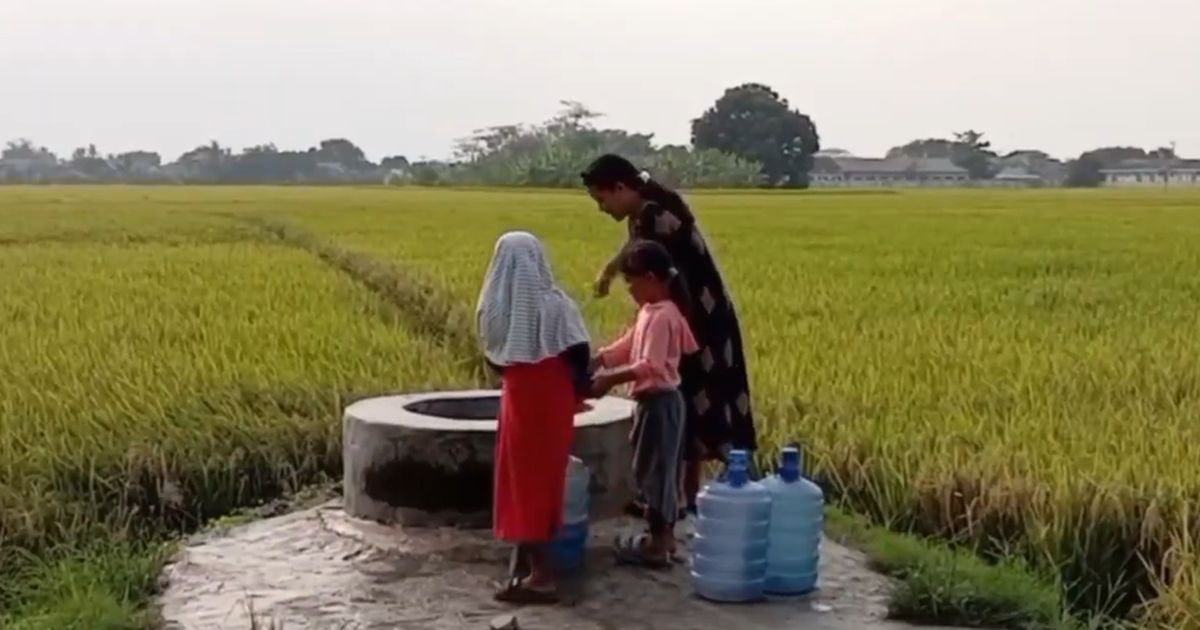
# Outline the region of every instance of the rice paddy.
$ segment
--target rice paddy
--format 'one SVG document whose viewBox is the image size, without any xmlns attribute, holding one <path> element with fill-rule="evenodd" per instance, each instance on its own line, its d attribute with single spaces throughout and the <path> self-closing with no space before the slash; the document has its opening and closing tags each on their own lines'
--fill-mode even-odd
<svg viewBox="0 0 1200 630">
<path fill-rule="evenodd" d="M 900 193 L 699 193 L 689 197 L 731 287 L 745 331 L 764 457 L 788 440 L 803 444 L 812 471 L 844 506 L 894 528 L 942 537 L 991 557 L 1018 556 L 1059 578 L 1070 604 L 1182 628 L 1200 616 L 1194 538 L 1200 527 L 1193 507 L 1200 492 L 1200 193 L 1149 191 L 907 191 Z M 0 570 L 12 575 L 86 536 L 117 540 L 153 538 L 340 471 L 340 407 L 347 399 L 366 392 L 471 385 L 481 378 L 469 344 L 473 299 L 496 237 L 506 229 L 529 229 L 545 239 L 561 283 L 578 298 L 598 340 L 613 334 L 634 312 L 621 291 L 602 301 L 590 298 L 590 281 L 625 233 L 579 192 L 362 189 L 356 188 L 0 188 L 0 444 Z M 0 611 L 22 605 L 20 592 L 0 586 Z"/>
</svg>

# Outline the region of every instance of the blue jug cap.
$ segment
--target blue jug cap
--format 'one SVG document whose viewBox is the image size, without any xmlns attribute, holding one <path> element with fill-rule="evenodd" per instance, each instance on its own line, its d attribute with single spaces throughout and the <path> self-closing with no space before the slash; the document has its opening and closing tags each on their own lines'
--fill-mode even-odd
<svg viewBox="0 0 1200 630">
<path fill-rule="evenodd" d="M 748 459 L 746 450 L 736 449 L 731 451 L 729 457 L 727 482 L 734 487 L 740 487 L 745 485 L 749 481 L 748 466 Z"/>
<path fill-rule="evenodd" d="M 787 447 L 782 450 L 782 458 L 779 474 L 781 479 L 787 483 L 791 483 L 796 481 L 800 478 L 801 456 L 799 449 L 795 447 Z"/>
</svg>

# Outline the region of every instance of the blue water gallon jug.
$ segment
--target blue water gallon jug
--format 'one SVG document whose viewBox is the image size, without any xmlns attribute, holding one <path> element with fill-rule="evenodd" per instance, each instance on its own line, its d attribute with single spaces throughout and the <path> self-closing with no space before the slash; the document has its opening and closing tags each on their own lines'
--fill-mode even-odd
<svg viewBox="0 0 1200 630">
<path fill-rule="evenodd" d="M 814 483 L 801 476 L 801 455 L 799 449 L 791 447 L 783 449 L 779 471 L 763 482 L 772 499 L 769 535 L 766 593 L 783 595 L 801 595 L 815 590 L 818 578 L 819 550 L 823 527 L 823 515 L 824 499 L 822 490 Z"/>
<path fill-rule="evenodd" d="M 704 487 L 697 500 L 696 535 L 692 546 L 691 577 L 694 590 L 699 597 L 718 602 L 743 602 L 761 599 L 765 591 L 768 540 L 772 499 L 763 484 L 749 480 L 746 451 L 736 450 L 730 453 L 728 466 L 723 480 L 715 480 Z"/>
<path fill-rule="evenodd" d="M 588 521 L 590 473 L 585 464 L 578 458 L 571 456 L 568 461 L 566 481 L 564 489 L 563 524 L 552 543 L 551 551 L 557 571 L 561 574 L 571 574 L 580 571 L 583 567 L 589 533 L 589 525 Z"/>
</svg>

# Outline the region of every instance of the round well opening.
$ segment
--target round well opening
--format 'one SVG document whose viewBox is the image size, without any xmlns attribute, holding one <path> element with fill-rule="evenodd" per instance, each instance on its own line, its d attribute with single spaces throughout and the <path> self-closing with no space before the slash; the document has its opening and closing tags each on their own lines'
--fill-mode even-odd
<svg viewBox="0 0 1200 630">
<path fill-rule="evenodd" d="M 481 396 L 481 397 L 428 399 L 416 401 L 405 405 L 404 409 L 412 413 L 446 419 L 476 421 L 497 419 L 500 407 L 500 396 Z"/>
</svg>

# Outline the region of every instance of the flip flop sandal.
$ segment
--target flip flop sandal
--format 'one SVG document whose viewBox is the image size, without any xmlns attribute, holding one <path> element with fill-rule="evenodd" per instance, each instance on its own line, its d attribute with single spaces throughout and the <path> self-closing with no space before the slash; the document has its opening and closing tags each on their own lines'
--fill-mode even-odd
<svg viewBox="0 0 1200 630">
<path fill-rule="evenodd" d="M 522 605 L 548 605 L 557 603 L 559 599 L 556 589 L 552 588 L 548 589 L 531 587 L 526 584 L 526 578 L 514 577 L 509 579 L 506 587 L 494 595 L 495 600 L 501 602 Z"/>
<path fill-rule="evenodd" d="M 675 564 L 685 564 L 688 560 L 678 552 L 678 548 L 668 551 L 668 560 Z M 643 535 L 649 536 L 650 532 L 648 528 L 643 530 Z"/>
<path fill-rule="evenodd" d="M 649 537 L 644 534 L 637 534 L 622 537 L 618 536 L 614 544 L 614 550 L 619 564 L 625 564 L 654 569 L 666 569 L 671 567 L 671 562 L 669 556 L 665 554 L 657 557 L 646 554 L 646 548 Z"/>
</svg>

